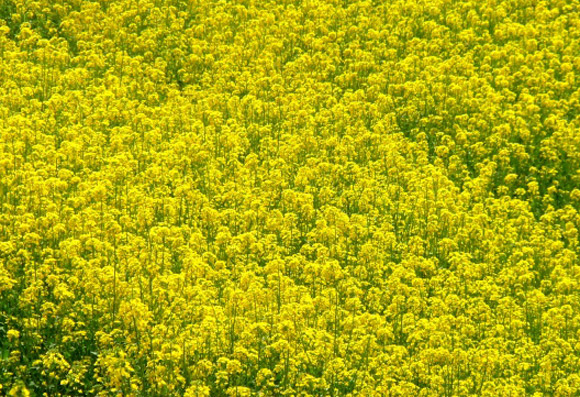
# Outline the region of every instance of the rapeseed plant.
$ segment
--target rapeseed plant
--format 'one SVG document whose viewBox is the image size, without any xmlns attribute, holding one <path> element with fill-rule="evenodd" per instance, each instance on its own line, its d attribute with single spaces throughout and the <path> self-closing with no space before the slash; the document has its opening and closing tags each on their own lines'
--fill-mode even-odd
<svg viewBox="0 0 580 397">
<path fill-rule="evenodd" d="M 580 6 L 571 0 L 422 1 L 214 0 L 5 0 L 0 3 L 0 393 L 12 396 L 129 395 L 243 396 L 266 395 L 333 396 L 578 395 L 580 391 L 580 132 Z"/>
</svg>

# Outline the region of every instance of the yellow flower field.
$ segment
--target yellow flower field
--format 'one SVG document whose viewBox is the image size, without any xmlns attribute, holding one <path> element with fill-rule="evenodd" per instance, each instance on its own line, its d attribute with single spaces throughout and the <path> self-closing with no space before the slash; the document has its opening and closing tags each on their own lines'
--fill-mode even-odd
<svg viewBox="0 0 580 397">
<path fill-rule="evenodd" d="M 0 0 L 0 396 L 580 396 L 580 2 L 573 0 Z"/>
</svg>

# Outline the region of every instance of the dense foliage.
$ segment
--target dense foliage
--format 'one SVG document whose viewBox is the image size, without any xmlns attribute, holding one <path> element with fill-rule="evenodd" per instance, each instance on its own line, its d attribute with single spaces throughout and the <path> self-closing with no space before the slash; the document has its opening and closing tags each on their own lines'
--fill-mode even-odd
<svg viewBox="0 0 580 397">
<path fill-rule="evenodd" d="M 4 0 L 0 2 L 0 393 L 15 396 L 133 395 L 138 396 L 322 396 L 475 396 L 580 396 L 580 2 L 571 0 Z"/>
</svg>

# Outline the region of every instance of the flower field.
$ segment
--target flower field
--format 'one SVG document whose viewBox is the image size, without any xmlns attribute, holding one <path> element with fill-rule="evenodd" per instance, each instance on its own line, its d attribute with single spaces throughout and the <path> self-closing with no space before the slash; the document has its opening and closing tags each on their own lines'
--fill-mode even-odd
<svg viewBox="0 0 580 397">
<path fill-rule="evenodd" d="M 580 2 L 573 0 L 0 0 L 0 396 L 580 396 Z"/>
</svg>

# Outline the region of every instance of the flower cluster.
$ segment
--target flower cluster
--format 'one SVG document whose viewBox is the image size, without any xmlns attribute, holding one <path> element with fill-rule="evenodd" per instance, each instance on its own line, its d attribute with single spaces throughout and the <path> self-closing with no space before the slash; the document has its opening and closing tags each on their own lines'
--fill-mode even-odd
<svg viewBox="0 0 580 397">
<path fill-rule="evenodd" d="M 577 396 L 580 389 L 580 76 L 580 4 L 572 0 L 4 0 L 0 2 L 0 393 L 14 396 L 141 395 L 230 396 L 525 396 Z"/>
</svg>

